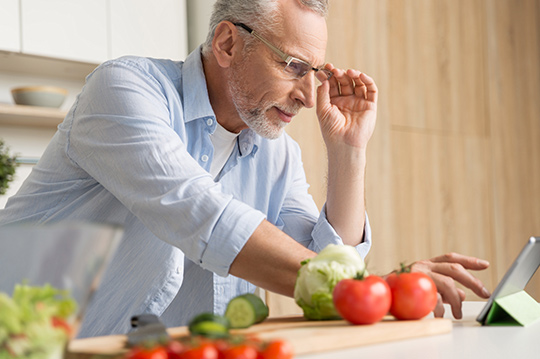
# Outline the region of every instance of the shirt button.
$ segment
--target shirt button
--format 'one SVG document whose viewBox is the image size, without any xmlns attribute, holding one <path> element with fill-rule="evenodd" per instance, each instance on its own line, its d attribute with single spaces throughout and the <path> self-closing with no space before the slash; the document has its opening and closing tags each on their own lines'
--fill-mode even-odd
<svg viewBox="0 0 540 359">
<path fill-rule="evenodd" d="M 207 162 L 209 158 L 207 155 L 203 155 L 201 158 L 201 159 L 203 162 Z"/>
<path fill-rule="evenodd" d="M 213 119 L 209 118 L 206 122 L 208 126 L 212 126 L 213 122 Z"/>
</svg>

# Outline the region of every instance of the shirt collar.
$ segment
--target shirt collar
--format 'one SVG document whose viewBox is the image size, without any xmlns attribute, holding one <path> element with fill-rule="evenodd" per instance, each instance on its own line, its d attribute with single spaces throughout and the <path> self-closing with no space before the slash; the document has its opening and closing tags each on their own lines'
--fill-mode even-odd
<svg viewBox="0 0 540 359">
<path fill-rule="evenodd" d="M 241 157 L 244 157 L 250 154 L 255 154 L 258 149 L 258 145 L 262 139 L 259 135 L 256 134 L 253 130 L 249 129 L 243 129 L 238 138 L 239 149 Z"/>
<path fill-rule="evenodd" d="M 186 123 L 201 118 L 210 118 L 216 119 L 215 114 L 210 104 L 202 62 L 201 51 L 202 45 L 188 56 L 183 64 L 182 73 L 183 81 L 182 85 L 184 109 L 184 118 Z M 262 138 L 250 129 L 245 129 L 240 134 L 238 138 L 241 157 L 256 153 Z"/>
<path fill-rule="evenodd" d="M 210 103 L 206 83 L 202 62 L 201 53 L 201 46 L 199 48 L 193 51 L 186 59 L 182 68 L 182 85 L 184 109 L 184 118 L 186 123 L 199 118 L 211 117 L 215 119 L 215 115 Z"/>
</svg>

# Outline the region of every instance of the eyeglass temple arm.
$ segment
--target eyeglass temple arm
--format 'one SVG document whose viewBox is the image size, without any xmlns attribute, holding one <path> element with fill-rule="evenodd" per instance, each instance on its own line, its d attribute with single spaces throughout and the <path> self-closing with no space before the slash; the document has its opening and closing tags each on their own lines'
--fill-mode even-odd
<svg viewBox="0 0 540 359">
<path fill-rule="evenodd" d="M 267 40 L 261 36 L 252 29 L 246 25 L 242 23 L 232 23 L 236 26 L 240 26 L 252 35 L 261 41 L 267 46 L 272 49 L 275 53 L 279 55 L 281 59 L 287 63 L 288 66 L 293 59 L 294 59 L 292 56 L 288 55 L 272 44 Z M 313 70 L 317 72 L 323 70 L 324 70 L 324 65 L 320 68 L 316 68 L 312 66 L 310 66 L 312 70 Z M 327 70 L 325 70 L 329 72 L 330 78 L 332 73 Z"/>
<path fill-rule="evenodd" d="M 280 56 L 281 59 L 287 63 L 287 65 L 293 60 L 292 56 L 288 55 L 276 47 L 263 37 L 246 25 L 242 23 L 232 23 L 236 26 L 240 26 L 241 27 L 250 33 L 250 34 L 258 39 Z"/>
</svg>

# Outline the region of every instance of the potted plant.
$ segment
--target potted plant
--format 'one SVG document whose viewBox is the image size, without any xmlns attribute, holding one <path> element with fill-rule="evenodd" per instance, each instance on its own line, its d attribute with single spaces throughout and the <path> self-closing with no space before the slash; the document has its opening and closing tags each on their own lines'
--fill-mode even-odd
<svg viewBox="0 0 540 359">
<path fill-rule="evenodd" d="M 16 161 L 16 156 L 9 155 L 9 149 L 0 138 L 0 195 L 4 194 L 9 186 L 9 182 L 13 180 L 17 164 Z"/>
</svg>

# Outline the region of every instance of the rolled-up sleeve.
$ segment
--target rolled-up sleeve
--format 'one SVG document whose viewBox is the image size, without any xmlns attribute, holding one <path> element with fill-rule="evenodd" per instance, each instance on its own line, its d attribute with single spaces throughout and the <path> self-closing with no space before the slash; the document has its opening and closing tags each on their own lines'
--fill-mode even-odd
<svg viewBox="0 0 540 359">
<path fill-rule="evenodd" d="M 71 160 L 111 193 L 157 237 L 181 249 L 188 258 L 204 268 L 223 276 L 227 275 L 231 263 L 255 229 L 266 216 L 262 213 L 222 192 L 221 188 L 187 151 L 185 142 L 172 127 L 175 108 L 181 107 L 180 101 L 173 96 L 178 95 L 165 80 L 148 75 L 151 71 L 138 69 L 141 64 L 127 60 L 103 65 L 89 77 L 72 114 L 73 118 L 65 123 L 69 136 L 67 152 Z"/>
<path fill-rule="evenodd" d="M 322 210 L 312 233 L 313 239 L 313 246 L 311 249 L 318 252 L 329 244 L 343 244 L 341 237 L 337 234 L 335 230 L 327 220 L 326 216 L 325 205 Z M 371 247 L 371 229 L 367 213 L 366 212 L 365 219 L 363 241 L 355 247 L 362 258 L 365 258 Z"/>
</svg>

